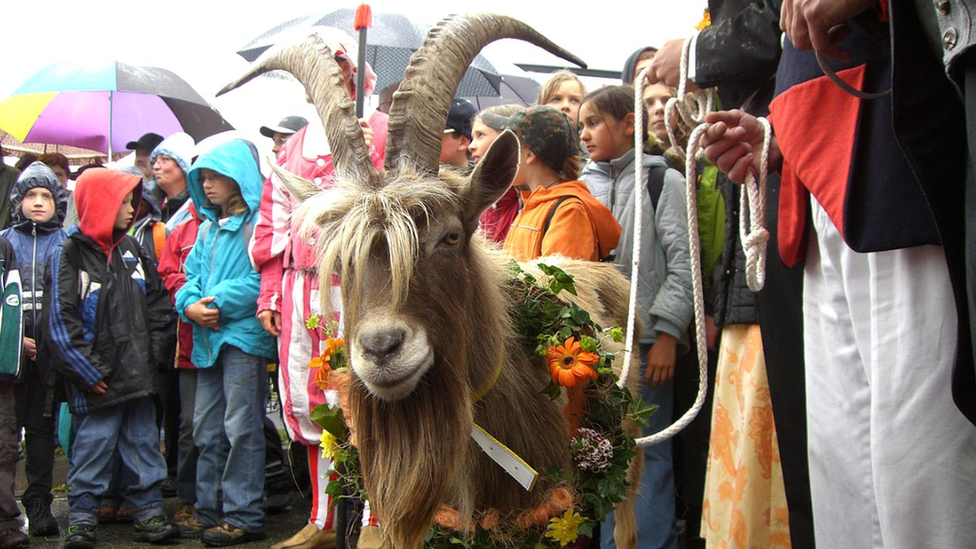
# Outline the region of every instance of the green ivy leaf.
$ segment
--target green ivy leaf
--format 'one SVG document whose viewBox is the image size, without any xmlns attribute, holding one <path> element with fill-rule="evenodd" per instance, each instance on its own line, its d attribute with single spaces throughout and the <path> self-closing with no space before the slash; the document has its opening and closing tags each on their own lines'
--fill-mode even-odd
<svg viewBox="0 0 976 549">
<path fill-rule="evenodd" d="M 340 408 L 330 408 L 328 405 L 320 404 L 312 411 L 311 418 L 314 422 L 330 433 L 340 441 L 344 441 L 347 436 L 347 431 L 344 423 L 344 419 Z"/>
<path fill-rule="evenodd" d="M 630 405 L 631 411 L 631 416 L 633 420 L 639 427 L 644 428 L 649 426 L 652 415 L 656 412 L 659 407 L 657 404 L 650 405 L 645 402 L 641 396 L 634 396 Z"/>
</svg>

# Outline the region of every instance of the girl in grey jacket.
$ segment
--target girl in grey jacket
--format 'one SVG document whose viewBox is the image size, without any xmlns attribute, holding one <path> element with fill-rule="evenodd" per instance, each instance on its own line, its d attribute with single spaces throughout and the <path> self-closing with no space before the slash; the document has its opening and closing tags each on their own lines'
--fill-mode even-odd
<svg viewBox="0 0 976 549">
<path fill-rule="evenodd" d="M 623 229 L 613 260 L 627 277 L 631 275 L 633 233 L 636 221 L 641 223 L 642 234 L 636 314 L 644 327 L 640 349 L 644 378 L 641 395 L 647 402 L 659 405 L 648 432 L 657 432 L 671 424 L 673 397 L 672 379 L 678 343 L 687 348 L 687 329 L 693 313 L 691 277 L 683 177 L 676 170 L 668 169 L 662 156 L 642 155 L 645 182 L 635 182 L 634 118 L 634 89 L 628 85 L 602 88 L 588 95 L 580 107 L 581 137 L 592 160 L 584 169 L 581 177 L 595 197 L 611 210 Z M 639 548 L 676 548 L 673 476 L 670 441 L 645 448 L 645 467 L 636 508 Z M 613 517 L 607 519 L 601 531 L 610 533 L 603 541 L 603 547 L 612 547 Z M 634 220 L 634 199 L 642 200 L 641 220 Z"/>
</svg>

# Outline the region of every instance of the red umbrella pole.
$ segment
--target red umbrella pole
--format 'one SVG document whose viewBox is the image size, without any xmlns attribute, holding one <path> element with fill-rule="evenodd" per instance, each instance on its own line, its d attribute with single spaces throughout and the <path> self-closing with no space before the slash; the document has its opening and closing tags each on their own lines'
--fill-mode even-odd
<svg viewBox="0 0 976 549">
<path fill-rule="evenodd" d="M 364 115 L 366 64 L 367 32 L 372 22 L 371 8 L 366 2 L 362 2 L 356 10 L 354 21 L 354 27 L 359 35 L 359 45 L 357 65 L 356 88 L 356 115 L 361 119 Z"/>
</svg>

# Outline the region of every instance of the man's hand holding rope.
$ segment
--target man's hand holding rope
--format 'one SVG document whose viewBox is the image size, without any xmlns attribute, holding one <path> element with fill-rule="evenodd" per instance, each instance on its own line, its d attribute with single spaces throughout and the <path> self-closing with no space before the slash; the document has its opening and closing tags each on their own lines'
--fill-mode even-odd
<svg viewBox="0 0 976 549">
<path fill-rule="evenodd" d="M 836 27 L 843 24 L 848 20 L 877 5 L 878 0 L 784 0 L 781 11 L 780 28 L 787 34 L 795 48 L 799 50 L 812 50 L 834 59 L 845 61 L 850 59 L 850 53 L 836 44 L 850 33 L 842 28 L 830 32 Z"/>
<path fill-rule="evenodd" d="M 706 158 L 727 175 L 731 181 L 738 183 L 744 182 L 749 171 L 756 177 L 760 172 L 760 158 L 764 139 L 763 127 L 758 118 L 740 110 L 710 112 L 704 120 L 711 125 L 702 135 L 699 142 Z M 778 148 L 775 136 L 771 137 L 769 159 L 769 169 L 779 171 L 782 164 L 782 157 Z"/>
</svg>

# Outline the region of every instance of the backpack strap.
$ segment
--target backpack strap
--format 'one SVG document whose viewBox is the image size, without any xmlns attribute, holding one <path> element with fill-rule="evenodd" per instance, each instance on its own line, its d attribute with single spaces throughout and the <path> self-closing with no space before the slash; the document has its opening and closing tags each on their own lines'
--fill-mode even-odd
<svg viewBox="0 0 976 549">
<path fill-rule="evenodd" d="M 542 251 L 542 243 L 558 207 L 566 200 L 575 197 L 570 195 L 565 195 L 558 198 L 548 213 L 541 231 L 541 236 L 539 240 L 539 254 L 541 257 Z"/>
<path fill-rule="evenodd" d="M 670 168 L 667 166 L 653 166 L 648 168 L 647 182 L 647 186 L 653 210 L 656 213 L 663 189 L 666 172 Z"/>
<path fill-rule="evenodd" d="M 165 245 L 166 237 L 167 237 L 165 224 L 161 222 L 155 222 L 152 227 L 153 243 L 154 252 L 157 262 L 160 260 Z"/>
</svg>

